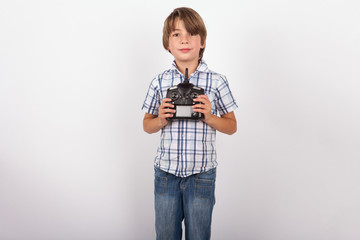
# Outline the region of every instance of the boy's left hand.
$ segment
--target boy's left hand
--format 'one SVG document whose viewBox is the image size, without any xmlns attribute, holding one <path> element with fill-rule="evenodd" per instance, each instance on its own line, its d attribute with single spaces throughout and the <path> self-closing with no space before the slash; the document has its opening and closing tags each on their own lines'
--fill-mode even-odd
<svg viewBox="0 0 360 240">
<path fill-rule="evenodd" d="M 209 99 L 207 95 L 201 95 L 197 97 L 199 98 L 193 99 L 194 102 L 200 102 L 203 104 L 199 104 L 193 105 L 193 108 L 195 112 L 199 112 L 204 114 L 204 118 L 203 121 L 205 122 L 209 120 L 212 116 L 211 111 L 211 104 Z"/>
</svg>

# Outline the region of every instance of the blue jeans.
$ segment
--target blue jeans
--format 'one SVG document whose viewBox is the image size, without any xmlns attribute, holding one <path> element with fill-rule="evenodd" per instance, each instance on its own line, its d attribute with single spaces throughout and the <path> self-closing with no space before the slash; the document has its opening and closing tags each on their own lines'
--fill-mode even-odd
<svg viewBox="0 0 360 240">
<path fill-rule="evenodd" d="M 155 167 L 155 223 L 157 240 L 181 240 L 182 236 L 182 222 L 184 219 L 185 227 L 185 240 L 210 240 L 212 211 L 215 203 L 215 198 L 214 194 L 216 174 L 216 168 L 210 170 L 204 173 L 197 174 L 184 178 L 178 177 L 163 171 Z"/>
</svg>

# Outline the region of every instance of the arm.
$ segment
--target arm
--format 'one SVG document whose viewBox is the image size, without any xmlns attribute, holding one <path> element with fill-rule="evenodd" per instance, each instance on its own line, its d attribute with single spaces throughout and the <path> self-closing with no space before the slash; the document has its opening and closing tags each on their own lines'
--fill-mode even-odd
<svg viewBox="0 0 360 240">
<path fill-rule="evenodd" d="M 155 115 L 147 113 L 146 112 L 143 121 L 143 127 L 144 131 L 150 134 L 158 132 L 159 130 L 168 124 L 168 120 L 165 118 L 171 117 L 174 115 L 171 113 L 175 113 L 175 109 L 169 109 L 166 107 L 174 108 L 174 105 L 170 104 L 171 99 L 167 98 L 166 98 L 164 99 L 163 99 L 161 104 L 159 108 L 159 115 Z"/>
<path fill-rule="evenodd" d="M 212 114 L 211 115 L 207 120 L 205 118 L 204 121 L 206 123 L 217 130 L 223 133 L 231 135 L 235 133 L 237 130 L 237 124 L 234 112 L 230 112 L 230 113 L 225 114 L 220 117 L 217 116 Z"/>
<path fill-rule="evenodd" d="M 193 100 L 197 102 L 201 102 L 204 104 L 198 104 L 193 106 L 194 110 L 194 111 L 203 113 L 204 117 L 203 121 L 210 126 L 223 133 L 231 135 L 235 133 L 237 130 L 237 124 L 234 112 L 233 111 L 229 113 L 221 115 L 221 117 L 211 114 L 211 104 L 207 96 L 205 95 L 201 95 L 196 99 Z"/>
</svg>

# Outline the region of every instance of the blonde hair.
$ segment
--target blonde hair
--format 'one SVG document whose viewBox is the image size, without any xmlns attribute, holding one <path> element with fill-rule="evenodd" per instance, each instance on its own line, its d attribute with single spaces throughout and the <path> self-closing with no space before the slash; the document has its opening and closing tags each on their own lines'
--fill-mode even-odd
<svg viewBox="0 0 360 240">
<path fill-rule="evenodd" d="M 201 46 L 205 43 L 207 32 L 205 25 L 200 15 L 194 10 L 190 8 L 183 7 L 179 8 L 176 8 L 166 19 L 164 23 L 163 32 L 163 40 L 162 38 L 164 48 L 168 51 L 169 43 L 169 39 L 170 35 L 175 29 L 175 24 L 177 20 L 183 20 L 184 24 L 187 31 L 192 34 L 199 34 L 201 38 Z M 201 59 L 205 50 L 205 47 L 200 49 L 199 54 L 199 59 Z"/>
</svg>

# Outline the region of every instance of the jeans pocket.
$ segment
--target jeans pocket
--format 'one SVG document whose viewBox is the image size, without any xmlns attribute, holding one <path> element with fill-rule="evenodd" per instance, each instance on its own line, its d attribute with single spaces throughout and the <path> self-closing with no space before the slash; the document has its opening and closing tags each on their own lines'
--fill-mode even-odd
<svg viewBox="0 0 360 240">
<path fill-rule="evenodd" d="M 154 186 L 155 184 L 155 193 L 158 194 L 165 194 L 167 185 L 167 179 L 166 177 L 162 177 L 158 176 L 155 175 Z"/>
<path fill-rule="evenodd" d="M 214 191 L 214 180 L 206 179 L 195 179 L 195 197 L 202 198 L 210 198 L 212 195 Z"/>
</svg>

